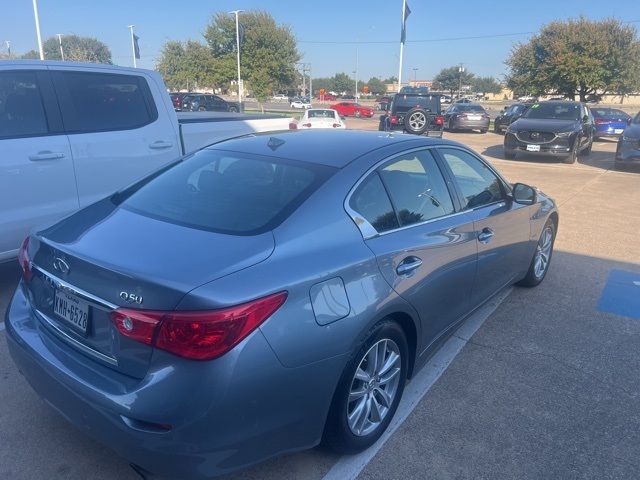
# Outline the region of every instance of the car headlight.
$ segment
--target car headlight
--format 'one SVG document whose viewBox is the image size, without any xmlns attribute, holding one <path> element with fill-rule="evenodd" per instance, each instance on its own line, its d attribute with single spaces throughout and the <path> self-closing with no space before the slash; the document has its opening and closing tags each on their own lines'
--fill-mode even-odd
<svg viewBox="0 0 640 480">
<path fill-rule="evenodd" d="M 567 131 L 565 132 L 560 132 L 556 133 L 556 136 L 562 138 L 566 138 L 571 136 L 574 132 L 575 131 Z"/>
</svg>

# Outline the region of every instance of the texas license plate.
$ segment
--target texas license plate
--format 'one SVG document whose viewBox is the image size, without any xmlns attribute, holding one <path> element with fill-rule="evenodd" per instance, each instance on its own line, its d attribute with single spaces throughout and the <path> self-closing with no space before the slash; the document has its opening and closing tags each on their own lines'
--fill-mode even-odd
<svg viewBox="0 0 640 480">
<path fill-rule="evenodd" d="M 87 332 L 89 307 L 87 302 L 84 301 L 75 296 L 56 290 L 54 301 L 54 313 L 60 317 L 84 334 Z"/>
<path fill-rule="evenodd" d="M 527 151 L 534 152 L 539 152 L 540 150 L 540 145 L 536 145 L 528 144 L 526 148 Z"/>
<path fill-rule="evenodd" d="M 624 129 L 620 128 L 616 129 L 614 129 L 614 133 L 616 134 L 620 134 L 623 133 Z"/>
</svg>

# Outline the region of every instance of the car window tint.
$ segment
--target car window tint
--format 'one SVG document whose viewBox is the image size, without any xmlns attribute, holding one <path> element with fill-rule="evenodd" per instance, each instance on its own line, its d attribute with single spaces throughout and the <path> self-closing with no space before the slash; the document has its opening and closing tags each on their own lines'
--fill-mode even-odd
<svg viewBox="0 0 640 480">
<path fill-rule="evenodd" d="M 48 127 L 40 92 L 38 86 L 35 72 L 1 72 L 0 77 L 0 138 L 47 134 Z"/>
<path fill-rule="evenodd" d="M 409 225 L 422 222 L 453 213 L 454 207 L 444 179 L 432 155 L 428 150 L 410 153 L 380 169 L 380 175 L 390 196 L 401 226 Z"/>
<path fill-rule="evenodd" d="M 464 197 L 465 203 L 464 208 L 474 208 L 496 202 L 503 199 L 504 195 L 500 181 L 496 175 L 482 162 L 474 156 L 464 151 L 465 150 L 441 148 L 439 151 L 449 166 Z"/>
<path fill-rule="evenodd" d="M 358 187 L 351 197 L 349 204 L 352 209 L 361 215 L 375 228 L 377 232 L 382 232 L 394 229 L 399 227 L 396 215 L 386 192 L 378 174 L 374 173 L 366 178 Z"/>
<path fill-rule="evenodd" d="M 331 167 L 227 152 L 206 149 L 200 151 L 142 186 L 132 193 L 121 203 L 124 207 L 148 216 L 190 227 L 224 233 L 245 235 L 254 234 L 274 228 L 283 220 L 335 170 Z"/>
<path fill-rule="evenodd" d="M 82 133 L 96 131 L 122 130 L 140 127 L 154 121 L 157 117 L 157 113 L 145 80 L 141 76 L 129 75 L 77 72 L 65 72 L 59 71 L 54 74 L 57 89 L 61 91 L 61 109 L 66 131 L 76 133 Z"/>
</svg>

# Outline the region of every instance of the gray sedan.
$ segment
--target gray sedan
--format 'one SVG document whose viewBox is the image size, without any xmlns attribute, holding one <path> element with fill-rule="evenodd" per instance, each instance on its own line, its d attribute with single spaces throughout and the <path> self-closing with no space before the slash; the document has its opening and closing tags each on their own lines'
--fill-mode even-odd
<svg viewBox="0 0 640 480">
<path fill-rule="evenodd" d="M 338 452 L 356 452 L 371 446 L 390 424 L 407 381 L 463 319 L 508 284 L 535 286 L 546 278 L 559 218 L 553 200 L 525 184 L 510 185 L 478 155 L 464 146 L 446 140 L 373 132 L 302 131 L 229 140 L 206 148 L 27 238 L 18 257 L 24 274 L 5 317 L 11 356 L 32 387 L 72 423 L 128 459 L 138 471 L 182 478 L 204 478 L 221 474 L 288 452 L 323 443 Z"/>
<path fill-rule="evenodd" d="M 478 130 L 482 133 L 486 133 L 489 129 L 490 117 L 481 105 L 469 103 L 456 103 L 449 108 L 444 114 L 444 125 L 446 129 L 450 131 L 465 130 Z"/>
</svg>

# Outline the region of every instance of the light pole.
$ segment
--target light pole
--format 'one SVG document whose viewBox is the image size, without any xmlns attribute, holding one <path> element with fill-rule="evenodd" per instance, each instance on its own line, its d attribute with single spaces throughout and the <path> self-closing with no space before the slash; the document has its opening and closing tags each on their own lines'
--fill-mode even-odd
<svg viewBox="0 0 640 480">
<path fill-rule="evenodd" d="M 136 54 L 135 49 L 134 29 L 135 25 L 128 25 L 129 30 L 130 28 L 131 40 L 132 53 L 133 63 L 133 68 L 137 68 Z"/>
<path fill-rule="evenodd" d="M 241 78 L 240 61 L 240 49 L 239 26 L 239 13 L 244 12 L 241 10 L 236 10 L 228 13 L 235 15 L 236 36 L 237 56 L 237 71 L 238 93 L 238 101 L 240 106 L 240 110 L 244 111 L 242 104 L 243 87 Z"/>
<path fill-rule="evenodd" d="M 35 21 L 37 37 L 38 45 L 39 50 L 40 60 L 44 60 L 44 55 L 43 46 L 41 38 L 39 19 L 38 9 L 37 4 L 37 0 L 33 0 L 33 6 Z"/>
<path fill-rule="evenodd" d="M 62 43 L 62 34 L 56 34 L 57 38 L 58 36 L 59 43 L 59 47 L 62 61 L 65 61 L 64 53 Z"/>
<path fill-rule="evenodd" d="M 462 76 L 465 70 L 462 63 L 461 62 L 458 69 L 459 73 L 459 89 L 458 98 L 461 98 L 462 78 Z"/>
<path fill-rule="evenodd" d="M 418 69 L 419 68 L 415 67 L 413 68 L 414 74 L 414 88 L 416 85 L 416 73 Z"/>
<path fill-rule="evenodd" d="M 5 42 L 9 59 L 11 59 L 11 42 L 8 40 L 5 41 Z"/>
<path fill-rule="evenodd" d="M 359 46 L 357 43 L 356 48 L 356 68 L 354 73 L 355 77 L 355 99 L 357 102 L 358 98 L 358 77 L 359 57 Z"/>
</svg>

